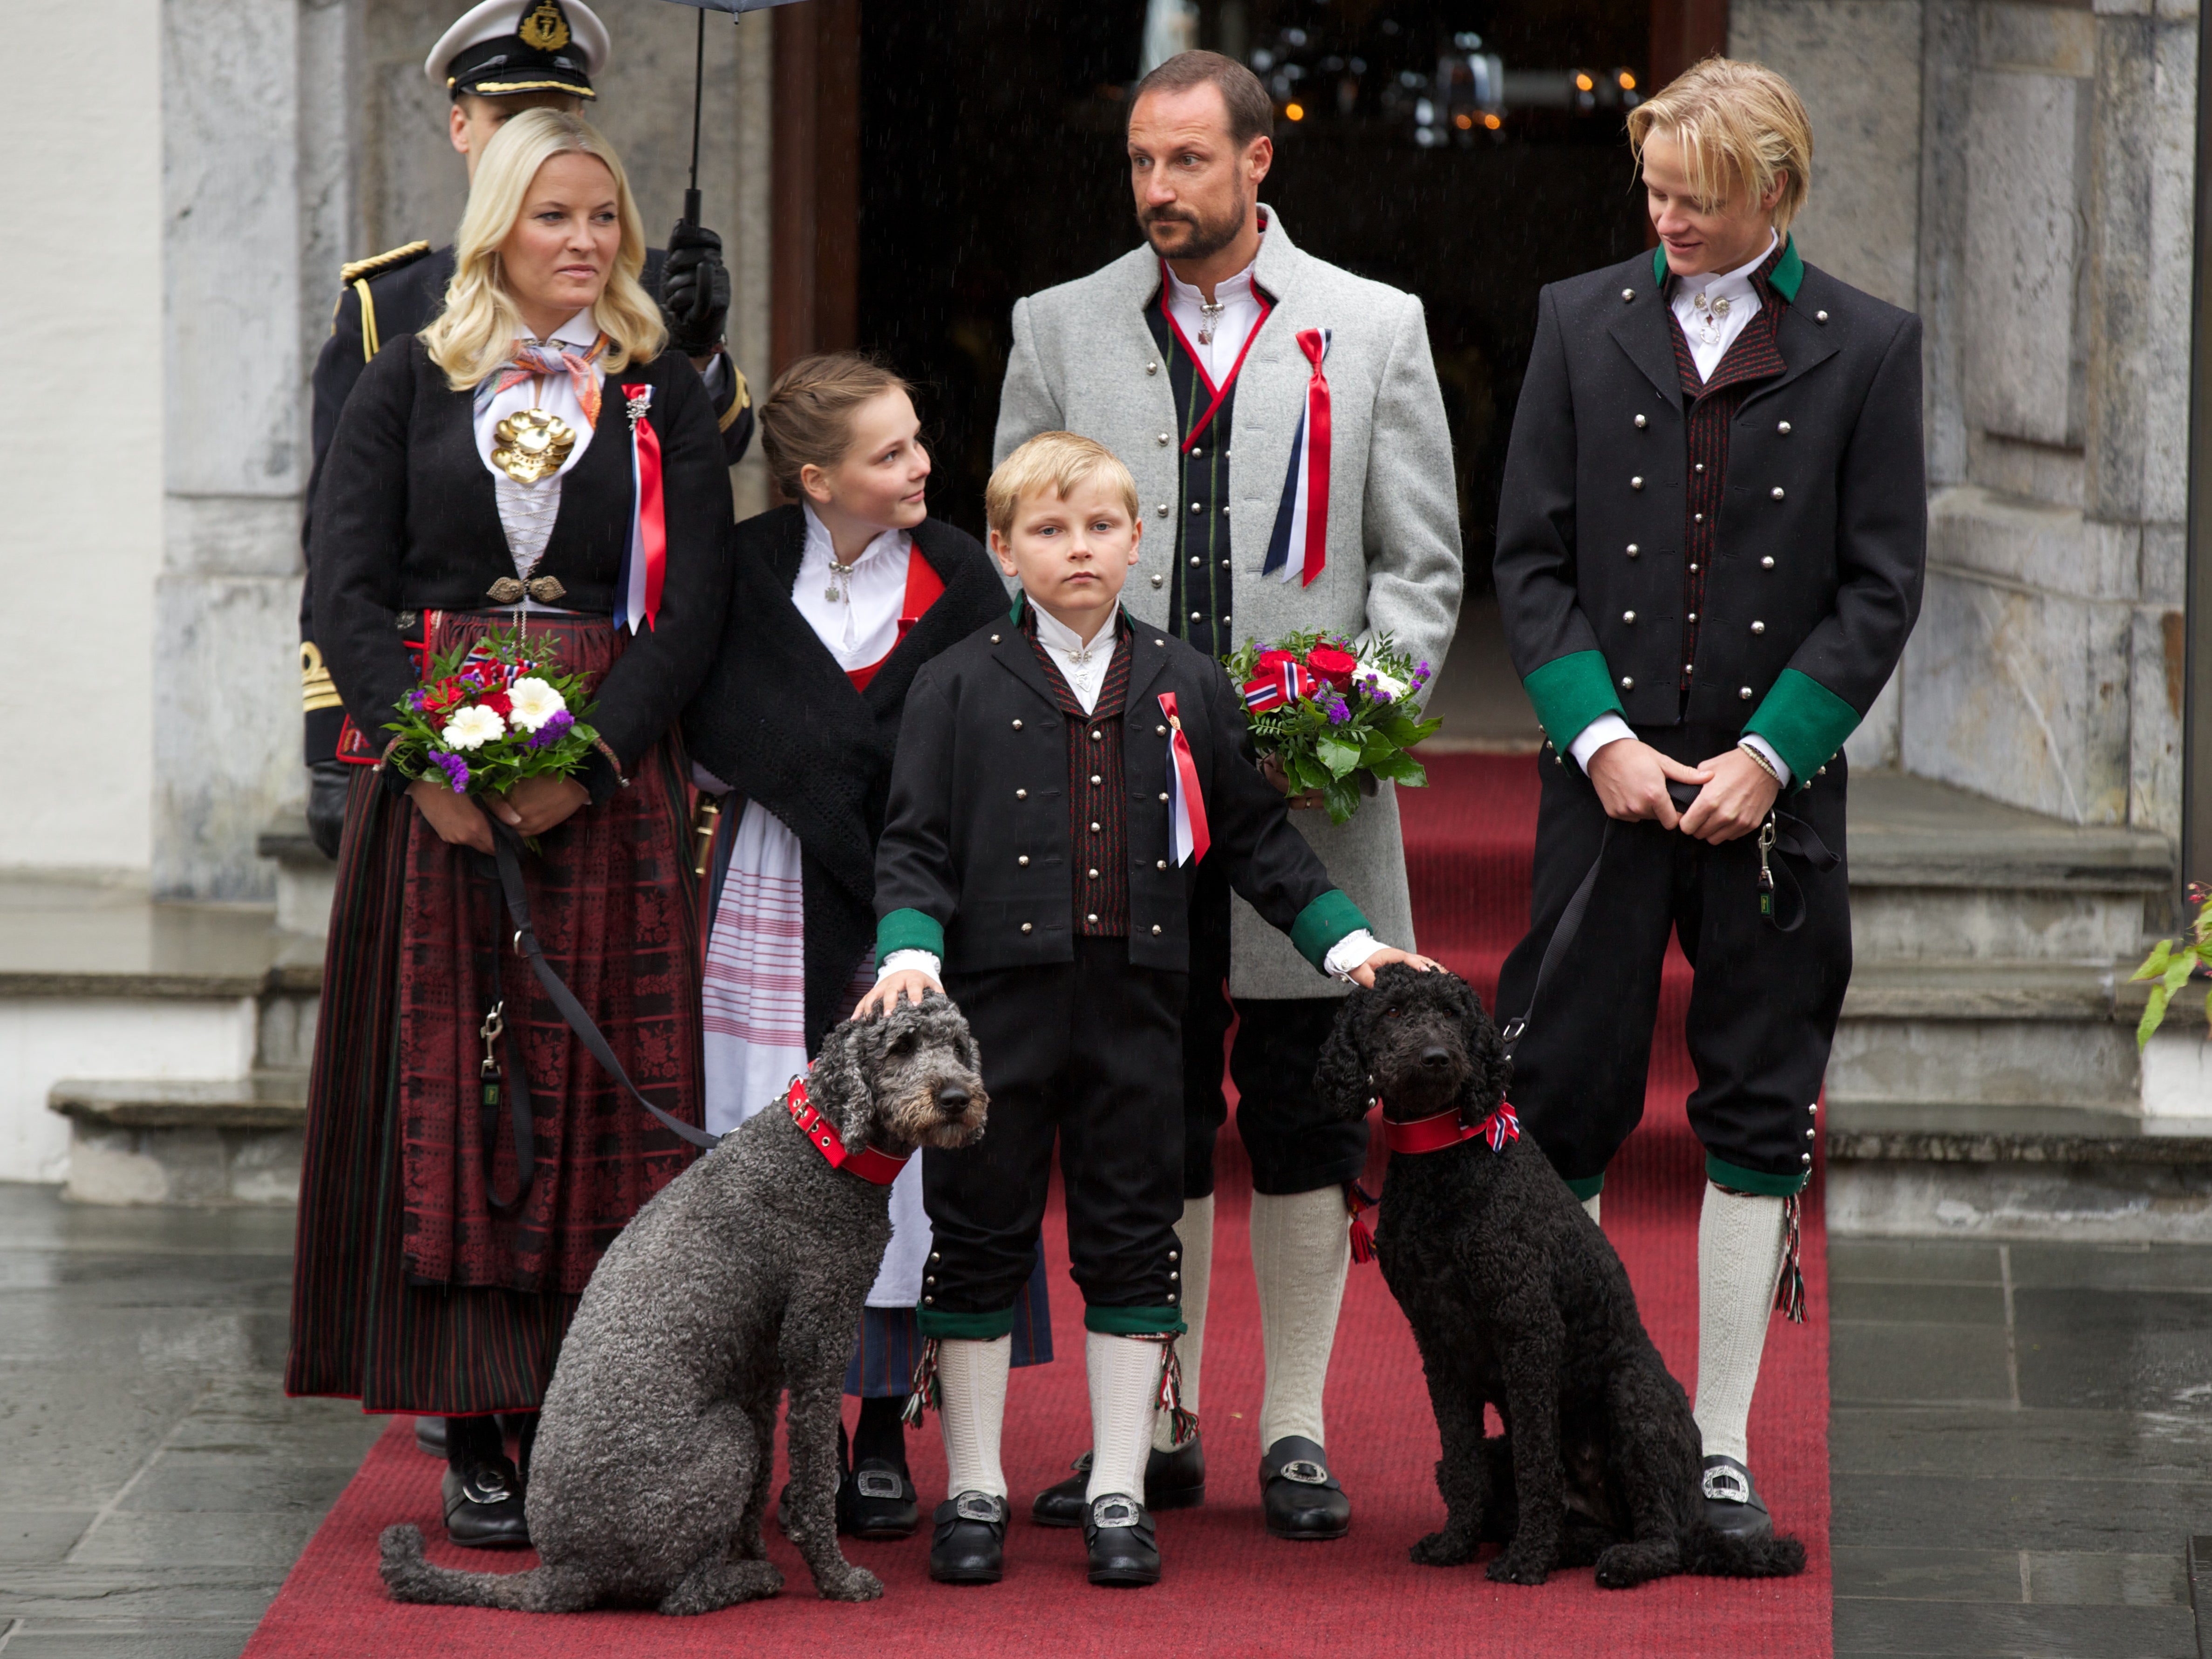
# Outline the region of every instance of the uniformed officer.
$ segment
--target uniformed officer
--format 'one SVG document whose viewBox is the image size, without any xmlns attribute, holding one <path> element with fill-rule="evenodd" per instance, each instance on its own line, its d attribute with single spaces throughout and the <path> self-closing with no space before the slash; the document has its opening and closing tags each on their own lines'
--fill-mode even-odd
<svg viewBox="0 0 2212 1659">
<path fill-rule="evenodd" d="M 1842 746 L 1895 670 L 1920 605 L 1926 535 L 1918 319 L 1808 264 L 1789 232 L 1806 196 L 1812 139 L 1802 104 L 1783 77 L 1754 64 L 1709 58 L 1634 111 L 1629 123 L 1660 247 L 1545 289 L 1506 463 L 1494 571 L 1510 653 L 1553 748 L 1543 771 L 1530 932 L 1505 963 L 1497 1000 L 1508 1022 L 1527 1012 L 1514 1060 L 1513 1097 L 1522 1122 L 1595 1217 L 1607 1164 L 1639 1119 L 1669 933 L 1695 969 L 1685 1035 L 1698 1080 L 1687 1114 L 1707 1158 L 1698 1245 L 1699 1338 L 1695 1414 L 1704 1440 L 1705 1511 L 1719 1530 L 1758 1535 L 1772 1526 L 1747 1470 L 1749 1411 L 1772 1309 L 1799 1310 L 1794 1211 L 1813 1170 L 1816 1103 L 1851 964 Z"/>
<path fill-rule="evenodd" d="M 473 177 L 477 160 L 502 123 L 536 106 L 576 111 L 598 97 L 591 77 L 604 71 L 610 56 L 610 37 L 598 15 L 580 0 L 484 0 L 461 16 L 431 49 L 423 66 L 431 82 L 450 96 L 449 134 Z M 422 327 L 440 309 L 453 269 L 453 249 L 416 240 L 344 266 L 331 335 L 319 355 L 313 376 L 312 503 L 323 460 L 353 385 L 385 341 Z M 708 388 L 731 465 L 743 459 L 753 433 L 754 417 L 746 380 L 723 348 L 731 287 L 718 235 L 701 226 L 678 223 L 665 250 L 649 249 L 641 281 L 659 299 L 675 348 L 690 356 Z M 313 639 L 311 588 L 302 585 L 301 650 L 311 834 L 326 854 L 335 856 L 343 821 L 347 767 L 336 757 L 345 714 Z"/>
</svg>

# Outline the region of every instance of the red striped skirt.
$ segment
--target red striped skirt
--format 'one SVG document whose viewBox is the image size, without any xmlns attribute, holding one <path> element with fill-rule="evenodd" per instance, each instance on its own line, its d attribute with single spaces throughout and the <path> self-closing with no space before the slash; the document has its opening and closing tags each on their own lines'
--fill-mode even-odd
<svg viewBox="0 0 2212 1659">
<path fill-rule="evenodd" d="M 576 1042 L 520 956 L 495 945 L 490 860 L 441 842 L 405 799 L 362 768 L 349 800 L 318 1024 L 296 1246 L 288 1392 L 361 1398 L 366 1409 L 458 1414 L 534 1407 L 542 1398 L 574 1305 L 601 1254 L 641 1205 L 686 1165 L 692 1151 L 629 1100 Z M 523 862 L 536 929 L 548 960 L 591 1012 L 633 1080 L 659 1106 L 691 1124 L 702 1118 L 698 923 L 688 854 L 686 771 L 672 737 L 637 767 L 629 787 L 556 828 Z M 502 1066 L 526 1055 L 537 1176 L 521 1202 L 501 1212 L 488 1194 L 515 1191 L 512 1127 L 504 1116 L 485 1121 L 478 1079 L 485 1013 L 497 1002 L 520 1037 L 500 1045 Z M 613 664 L 623 642 L 604 618 L 532 618 L 562 638 L 564 666 L 596 676 Z M 505 612 L 431 615 L 433 650 L 513 622 Z"/>
</svg>

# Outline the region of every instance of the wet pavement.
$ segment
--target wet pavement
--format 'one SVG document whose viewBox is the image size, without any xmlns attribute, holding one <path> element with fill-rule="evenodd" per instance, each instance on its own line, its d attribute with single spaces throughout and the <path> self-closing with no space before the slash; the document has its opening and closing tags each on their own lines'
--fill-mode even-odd
<svg viewBox="0 0 2212 1659">
<path fill-rule="evenodd" d="M 2212 1249 L 1833 1240 L 1831 1244 L 1836 1656 L 2081 1656 L 2083 1659 L 2197 1659 L 2185 1559 L 2191 1533 L 2212 1533 Z M 229 1659 L 239 1653 L 297 1554 L 365 1453 L 379 1426 L 345 1401 L 285 1401 L 280 1384 L 292 1222 L 289 1211 L 106 1210 L 63 1205 L 53 1188 L 0 1184 L 0 1654 L 6 1659 Z"/>
</svg>

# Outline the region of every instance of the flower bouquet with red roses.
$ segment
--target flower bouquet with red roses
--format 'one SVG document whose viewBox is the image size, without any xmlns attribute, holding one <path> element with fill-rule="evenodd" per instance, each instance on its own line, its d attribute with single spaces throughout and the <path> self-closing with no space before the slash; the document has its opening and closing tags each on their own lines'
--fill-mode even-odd
<svg viewBox="0 0 2212 1659">
<path fill-rule="evenodd" d="M 1423 717 L 1414 696 L 1431 677 L 1431 665 L 1396 652 L 1386 635 L 1361 647 L 1340 636 L 1300 632 L 1267 647 L 1250 641 L 1224 659 L 1230 674 L 1242 691 L 1249 731 L 1264 763 L 1272 760 L 1295 792 L 1318 792 L 1333 823 L 1343 823 L 1357 812 L 1368 778 L 1417 787 L 1426 784 L 1425 769 L 1407 751 L 1440 729 L 1441 721 Z"/>
<path fill-rule="evenodd" d="M 574 775 L 590 759 L 597 734 L 587 723 L 591 706 L 583 697 L 585 677 L 562 672 L 554 641 L 520 630 L 491 631 L 432 660 L 424 681 L 398 701 L 398 717 L 385 726 L 398 737 L 386 761 L 410 779 L 434 781 L 465 796 L 503 792 L 526 777 Z"/>
</svg>

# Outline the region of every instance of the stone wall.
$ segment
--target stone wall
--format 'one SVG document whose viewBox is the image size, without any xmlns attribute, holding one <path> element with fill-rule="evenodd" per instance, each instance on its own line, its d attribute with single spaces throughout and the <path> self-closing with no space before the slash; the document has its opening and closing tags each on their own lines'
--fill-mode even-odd
<svg viewBox="0 0 2212 1659">
<path fill-rule="evenodd" d="M 1852 750 L 2068 820 L 2178 830 L 2182 556 L 2196 29 L 2195 6 L 2173 0 L 2100 0 L 2095 8 L 1955 0 L 1736 0 L 1731 50 L 1771 62 L 1804 92 L 1816 126 L 1815 191 L 1801 232 L 1808 258 L 1923 316 L 1931 490 L 1930 563 L 1924 611 L 1899 678 Z"/>
</svg>

